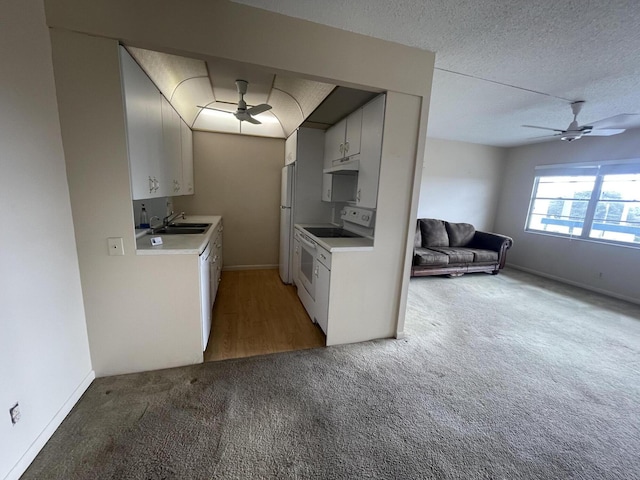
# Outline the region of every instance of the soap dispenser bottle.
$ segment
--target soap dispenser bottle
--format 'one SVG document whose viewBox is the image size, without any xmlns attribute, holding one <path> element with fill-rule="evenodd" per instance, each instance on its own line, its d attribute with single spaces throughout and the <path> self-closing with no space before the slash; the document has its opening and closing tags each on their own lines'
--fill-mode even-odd
<svg viewBox="0 0 640 480">
<path fill-rule="evenodd" d="M 144 228 L 150 228 L 149 220 L 148 219 L 148 215 L 144 204 L 142 204 L 141 209 L 139 221 L 139 228 L 143 229 Z"/>
</svg>

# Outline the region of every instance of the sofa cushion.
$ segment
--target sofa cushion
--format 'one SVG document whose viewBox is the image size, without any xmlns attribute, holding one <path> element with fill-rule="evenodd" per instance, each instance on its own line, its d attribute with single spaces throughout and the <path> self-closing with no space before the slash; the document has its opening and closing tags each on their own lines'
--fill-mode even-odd
<svg viewBox="0 0 640 480">
<path fill-rule="evenodd" d="M 420 226 L 422 241 L 422 247 L 428 248 L 433 247 L 449 247 L 449 239 L 444 221 L 435 219 L 420 219 Z"/>
<path fill-rule="evenodd" d="M 490 250 L 478 249 L 467 249 L 474 254 L 474 263 L 498 263 L 498 252 Z"/>
<path fill-rule="evenodd" d="M 446 254 L 449 258 L 449 264 L 459 264 L 472 263 L 474 260 L 474 254 L 471 250 L 463 248 L 443 247 L 435 247 L 431 249 Z"/>
<path fill-rule="evenodd" d="M 449 239 L 449 247 L 464 247 L 472 240 L 475 234 L 475 229 L 473 225 L 466 223 L 455 223 L 445 222 L 445 226 Z"/>
<path fill-rule="evenodd" d="M 414 265 L 427 266 L 442 266 L 447 265 L 449 261 L 449 257 L 445 254 L 440 252 L 429 249 L 423 248 L 415 248 L 414 261 Z"/>
</svg>

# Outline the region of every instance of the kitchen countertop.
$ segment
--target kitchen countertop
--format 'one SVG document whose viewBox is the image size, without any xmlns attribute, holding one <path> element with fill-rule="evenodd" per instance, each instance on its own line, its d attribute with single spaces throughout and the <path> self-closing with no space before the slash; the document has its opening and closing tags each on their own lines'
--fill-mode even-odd
<svg viewBox="0 0 640 480">
<path fill-rule="evenodd" d="M 305 234 L 311 237 L 321 246 L 332 253 L 337 252 L 364 251 L 372 251 L 374 242 L 373 238 L 368 237 L 350 238 L 320 238 L 305 231 L 304 232 Z M 309 227 L 341 227 L 340 225 L 330 224 L 294 224 L 295 228 L 302 229 Z"/>
<path fill-rule="evenodd" d="M 182 254 L 194 254 L 198 255 L 203 252 L 206 246 L 222 220 L 222 216 L 186 215 L 184 219 L 177 219 L 175 223 L 209 223 L 211 224 L 206 231 L 201 234 L 171 235 L 154 234 L 144 233 L 144 231 L 136 230 L 136 255 Z M 151 246 L 151 237 L 162 237 L 163 245 Z"/>
</svg>

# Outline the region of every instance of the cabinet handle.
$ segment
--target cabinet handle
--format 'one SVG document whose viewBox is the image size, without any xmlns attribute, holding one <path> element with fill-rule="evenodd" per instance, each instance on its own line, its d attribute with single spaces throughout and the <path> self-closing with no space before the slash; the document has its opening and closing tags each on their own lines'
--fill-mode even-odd
<svg viewBox="0 0 640 480">
<path fill-rule="evenodd" d="M 342 155 L 344 153 L 344 149 L 345 147 L 344 143 L 341 143 L 339 147 L 339 150 Z"/>
<path fill-rule="evenodd" d="M 349 149 L 349 142 L 346 142 L 345 145 L 345 152 L 348 153 Z"/>
<path fill-rule="evenodd" d="M 327 196 L 330 200 L 331 196 L 331 189 L 328 189 L 327 192 Z"/>
<path fill-rule="evenodd" d="M 154 184 L 153 180 L 151 176 L 149 176 L 149 193 L 153 193 L 155 184 Z"/>
<path fill-rule="evenodd" d="M 361 189 L 358 189 L 357 195 L 356 200 L 357 198 L 357 202 L 360 202 L 361 196 Z"/>
<path fill-rule="evenodd" d="M 318 277 L 319 277 L 319 268 L 320 267 L 316 266 L 314 272 L 315 276 Z"/>
</svg>

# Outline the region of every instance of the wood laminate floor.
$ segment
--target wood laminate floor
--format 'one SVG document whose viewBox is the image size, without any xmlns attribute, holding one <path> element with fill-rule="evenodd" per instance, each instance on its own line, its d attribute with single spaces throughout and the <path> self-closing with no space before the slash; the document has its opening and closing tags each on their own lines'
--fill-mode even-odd
<svg viewBox="0 0 640 480">
<path fill-rule="evenodd" d="M 299 299 L 295 287 L 283 284 L 276 269 L 269 270 L 224 271 L 217 295 L 213 311 L 212 329 L 204 357 L 204 361 L 213 361 L 325 346 L 326 340 L 320 328 L 311 321 Z"/>
</svg>

